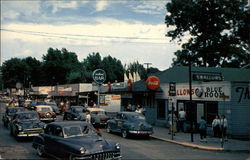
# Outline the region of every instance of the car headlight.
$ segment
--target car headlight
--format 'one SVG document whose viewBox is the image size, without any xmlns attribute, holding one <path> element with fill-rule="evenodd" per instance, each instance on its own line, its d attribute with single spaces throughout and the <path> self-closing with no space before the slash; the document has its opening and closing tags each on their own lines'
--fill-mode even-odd
<svg viewBox="0 0 250 160">
<path fill-rule="evenodd" d="M 22 126 L 18 125 L 17 128 L 18 126 L 18 130 L 22 130 Z"/>
<path fill-rule="evenodd" d="M 82 147 L 80 149 L 80 153 L 83 154 L 86 152 L 86 149 Z"/>
<path fill-rule="evenodd" d="M 120 150 L 120 144 L 118 143 L 116 143 L 115 148 L 118 150 Z"/>
</svg>

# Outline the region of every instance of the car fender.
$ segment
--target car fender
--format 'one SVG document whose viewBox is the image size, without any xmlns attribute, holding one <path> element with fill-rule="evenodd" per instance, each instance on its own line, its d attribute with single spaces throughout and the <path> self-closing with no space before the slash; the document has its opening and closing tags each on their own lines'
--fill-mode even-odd
<svg viewBox="0 0 250 160">
<path fill-rule="evenodd" d="M 34 137 L 32 146 L 35 148 L 37 147 L 37 143 L 38 144 L 44 145 L 45 139 L 44 141 L 44 137 L 40 136 L 35 136 L 37 137 Z"/>
</svg>

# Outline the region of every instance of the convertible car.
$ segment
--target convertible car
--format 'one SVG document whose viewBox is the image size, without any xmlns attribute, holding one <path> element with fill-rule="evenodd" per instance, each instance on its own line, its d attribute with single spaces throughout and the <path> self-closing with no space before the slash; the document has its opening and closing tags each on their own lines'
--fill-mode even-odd
<svg viewBox="0 0 250 160">
<path fill-rule="evenodd" d="M 13 117 L 16 112 L 26 111 L 25 110 L 25 108 L 21 107 L 8 107 L 5 112 L 4 116 L 2 118 L 3 123 L 5 127 L 8 127 L 9 123 Z"/>
<path fill-rule="evenodd" d="M 78 120 L 85 121 L 86 119 L 85 107 L 81 106 L 70 106 L 70 107 L 65 113 L 63 119 L 66 120 Z"/>
<path fill-rule="evenodd" d="M 117 116 L 113 119 L 108 121 L 107 124 L 107 131 L 108 133 L 115 132 L 121 133 L 123 138 L 127 138 L 129 134 L 130 135 L 142 135 L 147 136 L 147 137 L 153 133 L 153 129 L 152 126 L 145 121 L 145 117 L 140 113 L 132 112 L 118 112 Z"/>
<path fill-rule="evenodd" d="M 15 114 L 10 122 L 9 127 L 10 125 L 10 134 L 16 137 L 16 138 L 21 137 L 23 137 L 38 136 L 41 132 L 42 134 L 45 124 L 39 120 L 39 116 L 37 112 L 33 111 L 25 111 L 23 112 L 19 112 L 15 113 Z"/>
<path fill-rule="evenodd" d="M 46 154 L 55 158 L 59 159 L 63 158 L 64 159 L 86 159 L 90 160 L 109 159 L 121 159 L 120 150 L 120 145 L 117 143 L 111 141 L 107 141 L 97 134 L 95 130 L 91 124 L 85 122 L 79 121 L 62 121 L 58 122 L 53 122 L 48 124 L 45 129 L 45 132 L 39 136 L 35 137 L 33 140 L 32 146 L 36 149 L 39 156 Z"/>
</svg>

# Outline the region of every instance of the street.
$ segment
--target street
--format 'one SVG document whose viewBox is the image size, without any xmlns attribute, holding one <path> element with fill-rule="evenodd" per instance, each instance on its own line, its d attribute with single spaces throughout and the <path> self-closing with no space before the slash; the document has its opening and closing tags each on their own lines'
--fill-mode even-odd
<svg viewBox="0 0 250 160">
<path fill-rule="evenodd" d="M 105 129 L 101 129 L 103 137 L 107 140 L 112 140 L 117 142 L 121 144 L 121 150 L 123 159 L 210 159 L 245 160 L 250 157 L 249 153 L 233 153 L 223 152 L 207 151 L 185 147 L 179 145 L 173 144 L 158 140 L 154 139 L 133 138 L 125 139 L 120 136 L 121 135 L 115 134 L 108 134 Z M 35 150 L 31 147 L 32 139 L 24 139 L 20 141 L 16 141 L 15 138 L 11 137 L 8 129 L 3 126 L 2 119 L 0 125 L 0 154 L 1 158 L 6 159 L 39 159 L 38 155 L 37 155 Z M 5 105 L 0 104 L 0 114 L 1 120 L 4 111 Z M 58 121 L 63 118 L 59 115 Z M 45 157 L 44 160 L 49 157 Z"/>
</svg>

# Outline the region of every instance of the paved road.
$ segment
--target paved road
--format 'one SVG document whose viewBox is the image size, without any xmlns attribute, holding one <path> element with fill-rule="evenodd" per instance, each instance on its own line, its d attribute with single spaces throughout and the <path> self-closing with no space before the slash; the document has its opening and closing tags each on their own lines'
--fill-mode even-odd
<svg viewBox="0 0 250 160">
<path fill-rule="evenodd" d="M 156 160 L 165 159 L 177 159 L 181 160 L 186 159 L 205 159 L 236 160 L 245 160 L 250 157 L 250 155 L 246 153 L 232 153 L 218 152 L 206 151 L 185 147 L 165 142 L 154 139 L 144 139 L 140 138 L 140 139 L 133 138 L 127 139 L 121 138 L 121 136 L 116 134 L 110 134 L 106 133 L 106 131 L 102 129 L 103 138 L 104 136 L 108 140 L 113 140 L 120 143 L 122 148 L 122 153 L 123 159 L 146 159 L 144 160 L 151 159 L 158 159 Z M 9 135 L 9 130 L 4 127 L 1 120 L 0 123 L 0 154 L 2 158 L 7 159 L 39 159 L 35 151 L 31 146 L 32 139 L 26 139 L 21 141 L 17 141 Z M 4 106 L 0 103 L 0 119 L 2 116 Z M 59 117 L 60 121 L 62 117 Z"/>
</svg>

